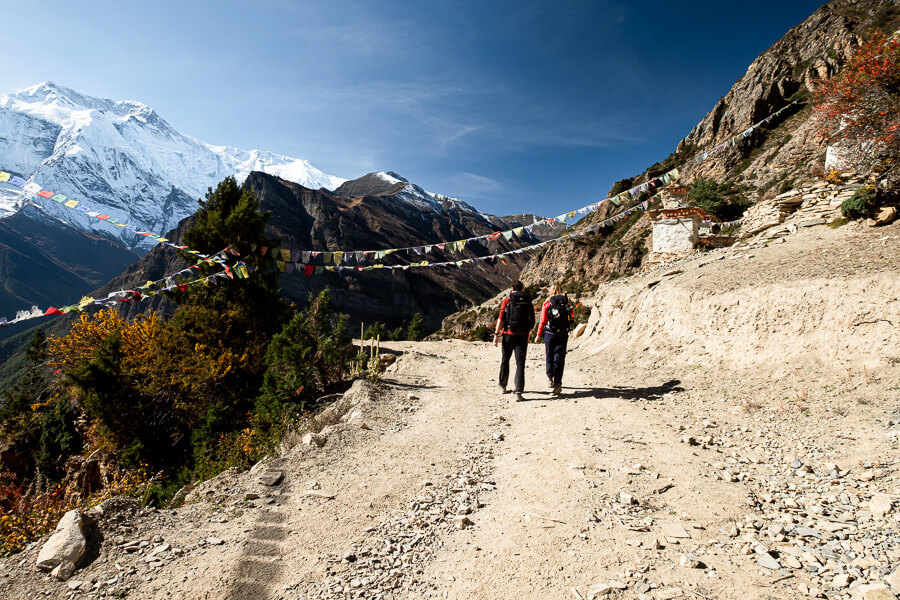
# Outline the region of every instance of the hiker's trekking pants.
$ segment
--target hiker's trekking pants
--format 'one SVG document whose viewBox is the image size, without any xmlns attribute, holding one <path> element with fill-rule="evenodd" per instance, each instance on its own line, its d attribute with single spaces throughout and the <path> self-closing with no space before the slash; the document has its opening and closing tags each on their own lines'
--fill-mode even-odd
<svg viewBox="0 0 900 600">
<path fill-rule="evenodd" d="M 528 335 L 517 335 L 503 334 L 501 342 L 501 347 L 502 353 L 499 380 L 499 384 L 505 388 L 507 386 L 509 375 L 509 364 L 512 353 L 515 353 L 516 364 L 515 385 L 515 392 L 520 393 L 524 391 L 525 379 L 525 366 L 528 343 Z"/>
<path fill-rule="evenodd" d="M 553 381 L 554 386 L 560 386 L 562 380 L 565 364 L 568 336 L 554 333 L 548 329 L 544 329 L 544 334 L 546 361 L 546 371 L 547 377 Z"/>
</svg>

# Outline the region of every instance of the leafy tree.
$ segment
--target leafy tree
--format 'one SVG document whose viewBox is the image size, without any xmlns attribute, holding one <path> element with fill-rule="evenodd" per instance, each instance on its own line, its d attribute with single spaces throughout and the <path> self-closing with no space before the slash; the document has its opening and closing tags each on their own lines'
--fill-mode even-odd
<svg viewBox="0 0 900 600">
<path fill-rule="evenodd" d="M 819 81 L 813 95 L 814 109 L 826 135 L 834 139 L 847 139 L 859 143 L 878 142 L 884 145 L 895 155 L 900 147 L 900 56 L 900 37 L 895 35 L 889 39 L 880 31 L 875 31 L 866 42 L 859 47 L 855 56 L 848 61 L 837 75 L 827 80 Z"/>
<path fill-rule="evenodd" d="M 631 188 L 635 178 L 628 178 L 616 181 L 606 196 L 613 196 L 618 194 Z"/>
<path fill-rule="evenodd" d="M 412 318 L 407 329 L 407 339 L 411 341 L 419 341 L 423 339 L 424 335 L 424 319 L 422 313 L 416 313 Z"/>
</svg>

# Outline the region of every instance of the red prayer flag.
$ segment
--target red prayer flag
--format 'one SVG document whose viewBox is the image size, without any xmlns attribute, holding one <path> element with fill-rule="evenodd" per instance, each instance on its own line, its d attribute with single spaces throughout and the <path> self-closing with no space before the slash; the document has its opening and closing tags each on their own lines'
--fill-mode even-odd
<svg viewBox="0 0 900 600">
<path fill-rule="evenodd" d="M 48 190 L 43 190 L 37 193 L 37 195 L 41 197 L 49 199 L 50 198 L 54 195 L 53 192 L 47 191 Z"/>
<path fill-rule="evenodd" d="M 99 215 L 95 218 L 97 218 L 104 221 L 109 219 L 111 217 L 108 215 Z"/>
<path fill-rule="evenodd" d="M 304 274 L 307 276 L 312 276 L 314 273 L 315 268 L 314 265 L 306 264 L 304 270 Z"/>
<path fill-rule="evenodd" d="M 44 316 L 56 315 L 60 315 L 65 314 L 60 310 L 52 306 L 51 306 L 45 311 Z"/>
</svg>

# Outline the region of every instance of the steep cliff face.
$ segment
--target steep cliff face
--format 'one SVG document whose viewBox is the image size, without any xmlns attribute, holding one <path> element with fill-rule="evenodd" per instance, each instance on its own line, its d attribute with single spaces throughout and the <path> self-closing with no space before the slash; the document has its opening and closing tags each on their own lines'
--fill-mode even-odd
<svg viewBox="0 0 900 600">
<path fill-rule="evenodd" d="M 818 134 L 807 99 L 817 80 L 832 77 L 856 50 L 867 31 L 877 28 L 892 32 L 900 23 L 900 9 L 896 0 L 833 0 L 820 8 L 801 24 L 791 29 L 777 42 L 753 61 L 745 73 L 678 145 L 677 150 L 689 156 L 727 140 L 796 100 L 797 104 L 780 119 L 756 130 L 753 135 L 697 164 L 689 163 L 685 172 L 688 179 L 698 176 L 711 177 L 718 180 L 728 179 L 767 191 L 777 180 L 808 177 L 812 168 L 824 164 L 825 142 Z"/>
</svg>

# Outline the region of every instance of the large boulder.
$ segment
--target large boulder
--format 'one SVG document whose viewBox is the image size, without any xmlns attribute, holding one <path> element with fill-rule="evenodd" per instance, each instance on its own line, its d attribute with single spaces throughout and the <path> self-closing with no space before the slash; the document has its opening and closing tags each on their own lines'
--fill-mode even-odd
<svg viewBox="0 0 900 600">
<path fill-rule="evenodd" d="M 47 571 L 52 571 L 54 576 L 61 580 L 68 579 L 72 574 L 79 560 L 84 556 L 87 545 L 82 528 L 82 516 L 78 510 L 73 510 L 66 513 L 58 524 L 54 533 L 40 550 L 36 563 L 38 568 Z"/>
</svg>

